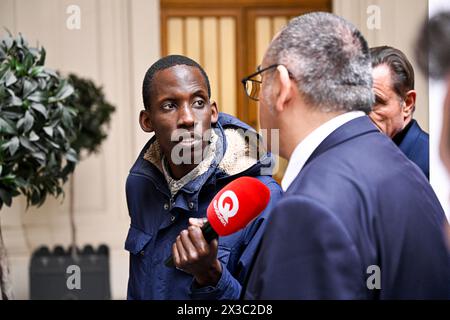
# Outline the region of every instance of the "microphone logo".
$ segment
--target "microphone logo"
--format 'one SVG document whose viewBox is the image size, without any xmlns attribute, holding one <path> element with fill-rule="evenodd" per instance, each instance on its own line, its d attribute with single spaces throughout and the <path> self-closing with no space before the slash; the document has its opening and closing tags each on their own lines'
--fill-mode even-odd
<svg viewBox="0 0 450 320">
<path fill-rule="evenodd" d="M 237 197 L 235 193 L 231 190 L 227 190 L 219 197 L 218 201 L 214 199 L 214 207 L 216 214 L 221 222 L 224 226 L 228 224 L 228 219 L 236 215 L 239 209 L 239 202 Z M 224 200 L 231 199 L 231 205 Z"/>
</svg>

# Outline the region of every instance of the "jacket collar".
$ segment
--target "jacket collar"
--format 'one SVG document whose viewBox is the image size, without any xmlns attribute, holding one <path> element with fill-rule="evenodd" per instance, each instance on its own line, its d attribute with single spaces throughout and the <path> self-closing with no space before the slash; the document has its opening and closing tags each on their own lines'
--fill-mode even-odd
<svg viewBox="0 0 450 320">
<path fill-rule="evenodd" d="M 374 132 L 379 134 L 380 132 L 372 122 L 368 116 L 363 116 L 352 120 L 343 125 L 330 134 L 315 150 L 306 162 L 305 166 L 312 161 L 317 157 L 328 150 L 346 141 L 362 135 Z"/>
<path fill-rule="evenodd" d="M 398 143 L 398 147 L 408 156 L 410 156 L 413 151 L 415 150 L 414 147 L 418 138 L 423 131 L 422 130 L 416 121 L 416 120 L 412 119 L 411 122 L 412 122 L 410 126 L 406 128 L 406 132 L 404 132 L 404 135 L 402 140 Z"/>
</svg>

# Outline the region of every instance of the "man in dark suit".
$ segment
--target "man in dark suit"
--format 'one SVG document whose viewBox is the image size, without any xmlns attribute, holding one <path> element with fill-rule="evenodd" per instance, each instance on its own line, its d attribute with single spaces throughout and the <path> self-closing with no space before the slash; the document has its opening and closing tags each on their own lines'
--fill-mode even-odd
<svg viewBox="0 0 450 320">
<path fill-rule="evenodd" d="M 367 116 L 373 104 L 372 82 L 369 51 L 365 40 L 357 29 L 345 20 L 329 13 L 310 13 L 293 19 L 272 41 L 257 72 L 243 80 L 249 96 L 260 101 L 260 119 L 262 128 L 280 130 L 279 153 L 290 161 L 281 184 L 286 193 L 271 213 L 264 236 L 251 270 L 244 295 L 248 299 L 395 299 L 450 298 L 450 260 L 443 236 L 443 227 L 447 224 L 442 208 L 424 175 L 392 142 L 386 135 L 382 134 Z"/>
<path fill-rule="evenodd" d="M 373 69 L 372 73 L 373 77 L 373 88 L 375 96 L 375 103 L 372 111 L 369 116 L 379 129 L 393 139 L 394 143 L 401 149 L 406 156 L 418 166 L 429 180 L 429 135 L 421 129 L 417 121 L 413 119 L 413 114 L 415 110 L 416 92 L 414 89 L 414 71 L 410 63 L 404 53 L 395 48 L 387 46 L 374 47 L 370 49 L 371 60 Z"/>
</svg>

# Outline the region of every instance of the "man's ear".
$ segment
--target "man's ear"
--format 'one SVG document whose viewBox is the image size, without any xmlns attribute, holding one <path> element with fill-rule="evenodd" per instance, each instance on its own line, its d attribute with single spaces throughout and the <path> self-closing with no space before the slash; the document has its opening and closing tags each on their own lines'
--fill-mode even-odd
<svg viewBox="0 0 450 320">
<path fill-rule="evenodd" d="M 403 114 L 404 118 L 410 117 L 414 110 L 416 99 L 416 92 L 415 90 L 411 90 L 406 93 L 406 96 L 404 100 L 405 104 L 403 108 Z"/>
<path fill-rule="evenodd" d="M 291 98 L 292 93 L 291 92 L 291 88 L 292 84 L 290 80 L 289 73 L 285 66 L 281 65 L 277 66 L 278 90 L 276 97 L 276 104 L 275 104 L 277 111 L 281 111 L 285 108 L 286 104 Z"/>
<path fill-rule="evenodd" d="M 152 123 L 150 116 L 150 112 L 147 110 L 141 110 L 139 117 L 139 122 L 141 127 L 143 131 L 148 132 L 152 132 L 154 131 Z"/>
<path fill-rule="evenodd" d="M 218 108 L 216 103 L 217 102 L 213 101 L 210 103 L 211 111 L 211 124 L 216 124 L 218 120 L 219 114 Z"/>
</svg>

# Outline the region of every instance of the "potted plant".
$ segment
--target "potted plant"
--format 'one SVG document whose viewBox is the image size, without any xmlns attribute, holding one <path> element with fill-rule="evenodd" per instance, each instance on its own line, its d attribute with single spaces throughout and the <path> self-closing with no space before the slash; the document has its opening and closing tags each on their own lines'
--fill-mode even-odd
<svg viewBox="0 0 450 320">
<path fill-rule="evenodd" d="M 77 117 L 77 109 L 68 103 L 68 99 L 74 94 L 74 89 L 67 79 L 50 69 L 44 66 L 46 54 L 44 48 L 31 48 L 20 34 L 14 38 L 10 33 L 0 41 L 0 208 L 4 205 L 10 206 L 13 198 L 22 193 L 26 198 L 27 205 L 38 206 L 42 205 L 48 195 L 57 197 L 63 194 L 62 186 L 73 171 L 77 162 L 77 152 L 74 146 L 79 128 Z M 8 280 L 6 253 L 2 239 L 0 230 L 0 289 L 1 297 L 6 299 L 11 297 L 11 287 Z"/>
<path fill-rule="evenodd" d="M 71 231 L 71 244 L 67 251 L 61 246 L 56 246 L 52 251 L 44 245 L 33 252 L 30 264 L 30 299 L 110 299 L 109 268 L 109 248 L 105 245 L 100 245 L 96 251 L 89 243 L 84 248 L 78 247 L 76 227 L 74 217 L 74 208 L 75 198 L 74 187 L 75 175 L 71 176 L 69 187 L 69 212 Z M 93 81 L 79 77 L 71 73 L 68 78 L 69 82 L 74 87 L 74 94 L 67 98 L 66 103 L 76 110 L 78 115 L 75 121 L 79 129 L 76 137 L 71 144 L 80 159 L 88 156 L 99 151 L 100 145 L 107 136 L 107 128 L 111 119 L 111 116 L 115 109 L 105 98 L 102 88 L 95 85 Z M 83 279 L 89 279 L 89 281 L 84 281 L 79 290 L 72 290 L 66 285 L 70 279 L 66 271 L 75 265 L 83 272 Z"/>
<path fill-rule="evenodd" d="M 71 244 L 67 251 L 61 246 L 56 246 L 52 251 L 44 245 L 33 252 L 30 265 L 30 299 L 110 299 L 109 270 L 109 250 L 106 245 L 102 245 L 96 250 L 89 244 L 82 248 L 78 248 L 74 216 L 74 203 L 75 199 L 74 186 L 75 175 L 70 178 L 69 212 L 71 229 Z M 76 110 L 78 115 L 76 122 L 79 128 L 76 139 L 72 142 L 72 146 L 78 154 L 80 159 L 98 151 L 102 141 L 108 136 L 106 131 L 115 108 L 105 100 L 102 88 L 98 87 L 90 80 L 70 74 L 69 81 L 74 88 L 75 93 L 66 99 L 66 103 Z M 81 284 L 79 290 L 72 291 L 66 284 L 70 279 L 65 271 L 75 265 L 78 266 L 79 270 L 83 270 L 83 279 L 91 279 Z"/>
<path fill-rule="evenodd" d="M 77 123 L 79 127 L 79 131 L 72 145 L 80 159 L 88 156 L 93 153 L 97 153 L 101 144 L 107 136 L 107 131 L 111 118 L 112 113 L 115 111 L 115 107 L 106 100 L 102 88 L 95 85 L 95 83 L 91 80 L 79 77 L 74 74 L 69 74 L 69 81 L 75 89 L 75 94 L 70 96 L 67 100 L 68 105 L 69 105 L 78 112 Z M 76 230 L 74 220 L 74 201 L 75 197 L 74 190 L 74 175 L 70 182 L 70 200 L 69 211 L 71 226 L 72 243 L 71 247 L 73 256 L 77 253 L 76 246 L 77 248 Z"/>
</svg>

